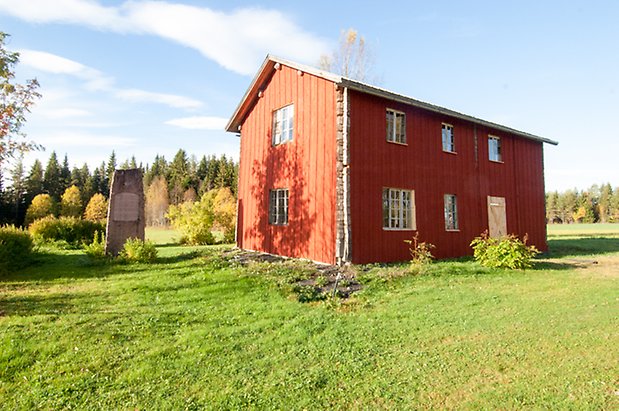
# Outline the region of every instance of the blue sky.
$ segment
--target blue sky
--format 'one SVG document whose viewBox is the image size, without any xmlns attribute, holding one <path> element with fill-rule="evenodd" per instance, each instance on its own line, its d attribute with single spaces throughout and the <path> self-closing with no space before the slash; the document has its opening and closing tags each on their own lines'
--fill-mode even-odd
<svg viewBox="0 0 619 411">
<path fill-rule="evenodd" d="M 27 165 L 39 157 L 44 163 L 53 149 L 62 157 L 66 152 L 73 167 L 87 161 L 91 166 L 101 164 L 114 149 L 121 161 L 134 155 L 138 161 L 149 162 L 159 153 L 170 160 L 180 147 L 199 158 L 205 154 L 225 154 L 238 158 L 238 138 L 222 130 L 267 53 L 313 65 L 321 55 L 335 48 L 341 31 L 353 26 L 374 50 L 374 76 L 383 88 L 558 141 L 559 147 L 545 145 L 546 189 L 586 188 L 607 181 L 619 186 L 619 133 L 614 121 L 619 114 L 619 1 L 391 1 L 322 1 L 304 2 L 190 1 L 0 0 L 0 30 L 11 34 L 8 47 L 21 53 L 18 78 L 38 78 L 43 96 L 33 111 L 24 130 L 47 151 L 27 155 Z"/>
</svg>

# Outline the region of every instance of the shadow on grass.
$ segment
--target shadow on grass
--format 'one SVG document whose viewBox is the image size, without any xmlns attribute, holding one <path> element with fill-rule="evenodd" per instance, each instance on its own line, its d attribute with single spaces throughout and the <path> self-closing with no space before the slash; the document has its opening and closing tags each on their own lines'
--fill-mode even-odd
<svg viewBox="0 0 619 411">
<path fill-rule="evenodd" d="M 560 258 L 568 256 L 576 256 L 599 255 L 619 252 L 619 238 L 597 237 L 585 237 L 581 238 L 561 239 L 551 239 L 548 241 L 549 247 L 549 251 L 542 256 L 552 258 Z"/>
</svg>

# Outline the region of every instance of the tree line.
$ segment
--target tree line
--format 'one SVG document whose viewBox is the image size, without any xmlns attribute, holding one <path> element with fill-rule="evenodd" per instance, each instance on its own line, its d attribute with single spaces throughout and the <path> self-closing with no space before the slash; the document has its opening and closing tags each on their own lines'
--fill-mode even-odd
<svg viewBox="0 0 619 411">
<path fill-rule="evenodd" d="M 142 170 L 147 203 L 146 215 L 148 224 L 166 224 L 165 215 L 169 206 L 196 200 L 209 190 L 216 188 L 227 187 L 236 196 L 238 165 L 234 160 L 223 155 L 219 157 L 203 155 L 199 160 L 194 156 L 189 156 L 185 150 L 180 149 L 170 162 L 163 156 L 157 155 L 152 163 L 144 166 L 133 157 L 120 164 L 113 150 L 108 159 L 91 171 L 88 165 L 70 167 L 67 154 L 60 162 L 56 152 L 52 152 L 45 166 L 39 160 L 35 160 L 29 171 L 25 169 L 21 157 L 16 160 L 13 167 L 8 170 L 0 168 L 0 224 L 8 224 L 23 225 L 26 219 L 26 213 L 37 195 L 47 194 L 53 204 L 66 204 L 67 194 L 71 193 L 73 207 L 72 214 L 82 215 L 91 199 L 98 194 L 107 200 L 114 170 L 118 169 L 137 168 Z M 2 171 L 7 172 L 11 184 L 4 188 Z M 61 211 L 58 205 L 56 214 Z"/>
<path fill-rule="evenodd" d="M 619 222 L 619 187 L 612 188 L 611 184 L 607 183 L 600 185 L 593 185 L 589 189 L 581 191 L 574 189 L 561 192 L 555 191 L 546 194 L 546 218 L 548 223 L 599 223 Z"/>
</svg>

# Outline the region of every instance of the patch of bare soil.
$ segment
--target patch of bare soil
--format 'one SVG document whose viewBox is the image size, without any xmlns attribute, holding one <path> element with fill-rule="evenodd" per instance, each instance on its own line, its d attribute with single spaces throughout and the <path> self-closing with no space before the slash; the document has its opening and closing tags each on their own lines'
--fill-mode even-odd
<svg viewBox="0 0 619 411">
<path fill-rule="evenodd" d="M 356 273 L 349 265 L 339 266 L 313 262 L 308 260 L 302 260 L 313 269 L 308 278 L 298 281 L 292 284 L 301 287 L 313 287 L 317 293 L 325 295 L 335 295 L 345 299 L 349 297 L 354 293 L 362 289 L 362 285 L 356 280 Z M 282 263 L 293 259 L 265 253 L 234 249 L 226 252 L 224 252 L 224 256 L 237 263 L 245 266 L 253 262 Z"/>
</svg>

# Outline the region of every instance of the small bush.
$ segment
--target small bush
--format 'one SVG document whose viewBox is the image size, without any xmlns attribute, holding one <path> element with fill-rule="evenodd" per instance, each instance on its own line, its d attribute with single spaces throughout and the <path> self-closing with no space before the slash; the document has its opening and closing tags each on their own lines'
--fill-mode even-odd
<svg viewBox="0 0 619 411">
<path fill-rule="evenodd" d="M 182 234 L 181 242 L 193 245 L 214 244 L 215 240 L 212 233 L 213 223 L 213 214 L 211 201 L 207 196 L 203 196 L 200 201 L 193 203 L 183 203 L 176 206 L 171 205 L 166 216 L 169 220 L 174 228 L 178 229 Z"/>
<path fill-rule="evenodd" d="M 0 227 L 0 275 L 13 271 L 27 265 L 30 261 L 33 254 L 33 240 L 30 234 L 26 231 L 9 225 Z"/>
<path fill-rule="evenodd" d="M 84 245 L 84 249 L 86 254 L 90 257 L 97 259 L 101 259 L 105 257 L 105 237 L 102 231 L 96 231 L 94 235 L 93 240 L 90 244 Z"/>
<path fill-rule="evenodd" d="M 527 235 L 525 235 L 522 242 L 516 235 L 510 235 L 499 238 L 490 238 L 487 231 L 480 236 L 476 238 L 470 243 L 474 251 L 474 258 L 483 266 L 493 268 L 523 269 L 531 267 L 531 259 L 540 253 L 534 246 L 526 246 Z"/>
<path fill-rule="evenodd" d="M 74 217 L 62 217 L 58 218 L 51 216 L 47 216 L 32 223 L 28 229 L 37 242 L 50 243 L 62 243 L 64 242 L 73 247 L 78 247 L 84 244 L 89 244 L 93 239 L 96 232 L 105 230 L 104 223 L 78 219 Z"/>
<path fill-rule="evenodd" d="M 157 250 L 154 243 L 151 241 L 143 241 L 139 239 L 133 239 L 129 238 L 125 243 L 119 255 L 121 259 L 128 262 L 145 263 L 155 262 L 157 256 Z"/>
<path fill-rule="evenodd" d="M 298 285 L 293 287 L 293 291 L 296 293 L 298 301 L 304 303 L 318 301 L 322 301 L 327 298 L 327 294 L 322 292 L 316 287 L 309 285 Z"/>
<path fill-rule="evenodd" d="M 409 249 L 411 256 L 411 264 L 415 266 L 421 266 L 426 265 L 431 263 L 434 257 L 430 251 L 436 247 L 433 244 L 424 242 L 419 242 L 419 233 L 417 232 L 414 237 L 410 240 L 403 240 L 410 245 Z"/>
</svg>

